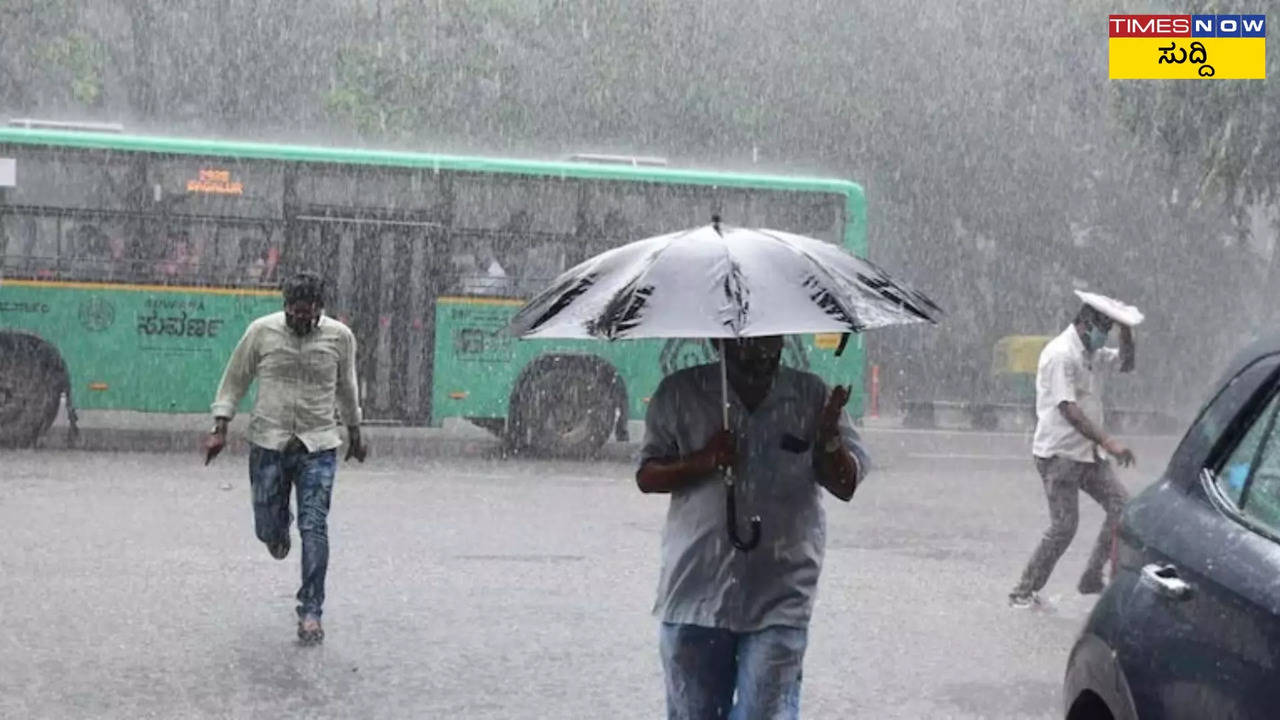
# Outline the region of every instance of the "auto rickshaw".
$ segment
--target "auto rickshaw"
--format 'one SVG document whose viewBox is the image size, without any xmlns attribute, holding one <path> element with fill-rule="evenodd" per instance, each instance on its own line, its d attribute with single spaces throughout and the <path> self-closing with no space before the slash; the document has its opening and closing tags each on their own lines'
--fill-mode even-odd
<svg viewBox="0 0 1280 720">
<path fill-rule="evenodd" d="M 1031 414 L 1031 421 L 1035 420 L 1035 383 L 1039 357 L 1044 347 L 1054 337 L 1042 335 L 1010 335 L 1001 338 L 994 344 L 991 371 L 994 390 L 1003 406 L 1018 406 L 1028 408 Z"/>
<path fill-rule="evenodd" d="M 1035 392 L 1035 378 L 1040 354 L 1047 343 L 1052 340 L 1052 336 L 1034 335 L 1010 335 L 1001 338 L 994 346 L 992 369 L 992 375 L 996 380 L 996 384 L 1010 400 L 1034 402 Z"/>
</svg>

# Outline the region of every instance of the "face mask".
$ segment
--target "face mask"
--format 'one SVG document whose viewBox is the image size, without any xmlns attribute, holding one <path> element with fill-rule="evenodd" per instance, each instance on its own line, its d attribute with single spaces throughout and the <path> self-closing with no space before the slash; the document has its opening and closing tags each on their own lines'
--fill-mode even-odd
<svg viewBox="0 0 1280 720">
<path fill-rule="evenodd" d="M 1095 351 L 1105 346 L 1109 334 L 1109 330 L 1105 330 L 1095 325 L 1090 328 L 1087 335 L 1088 341 L 1088 350 Z"/>
<path fill-rule="evenodd" d="M 310 321 L 304 321 L 291 315 L 286 315 L 286 323 L 291 330 L 298 336 L 305 336 L 311 333 L 315 326 L 314 320 Z"/>
<path fill-rule="evenodd" d="M 317 326 L 320 318 L 318 310 L 310 319 L 304 319 L 286 311 L 286 324 L 297 336 L 302 337 L 310 334 Z"/>
</svg>

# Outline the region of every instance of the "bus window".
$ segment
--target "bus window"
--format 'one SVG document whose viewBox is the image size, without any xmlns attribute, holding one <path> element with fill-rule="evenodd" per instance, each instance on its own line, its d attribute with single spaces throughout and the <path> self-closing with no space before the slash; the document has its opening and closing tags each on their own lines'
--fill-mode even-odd
<svg viewBox="0 0 1280 720">
<path fill-rule="evenodd" d="M 280 248 L 278 232 L 273 232 L 271 228 L 241 228 L 238 243 L 238 252 L 236 263 L 238 272 L 231 277 L 231 284 L 266 285 L 274 285 L 279 283 L 278 267 L 280 260 Z M 226 243 L 226 247 L 237 247 L 232 243 Z"/>
<path fill-rule="evenodd" d="M 646 231 L 661 223 L 660 219 L 652 217 L 644 188 L 635 184 L 611 183 L 590 187 L 584 215 L 587 231 L 587 242 L 595 244 L 602 250 L 627 242 L 645 237 Z"/>
<path fill-rule="evenodd" d="M 611 183 L 592 186 L 587 191 L 584 212 L 584 225 L 580 232 L 586 244 L 584 257 L 633 241 L 690 228 L 709 223 L 716 206 L 716 200 L 713 189 L 690 186 L 663 186 L 645 183 Z"/>
<path fill-rule="evenodd" d="M 361 169 L 318 169 L 312 166 L 297 166 L 296 199 L 299 204 L 308 207 L 340 208 L 350 210 L 373 210 L 420 216 L 425 212 L 433 212 L 443 203 L 439 178 L 429 171 L 401 168 Z"/>
<path fill-rule="evenodd" d="M 470 241 L 470 252 L 457 253 L 453 256 L 457 278 L 457 292 L 467 295 L 506 296 L 512 294 L 513 284 L 511 276 L 498 258 L 494 242 L 487 238 Z"/>
<path fill-rule="evenodd" d="M 578 207 L 578 189 L 573 185 L 557 179 L 496 179 L 481 177 L 459 177 L 454 184 L 455 200 L 452 292 L 465 294 L 507 296 L 525 295 L 551 279 L 564 269 L 565 245 L 572 243 Z"/>
<path fill-rule="evenodd" d="M 248 286 L 273 285 L 277 282 L 280 253 L 280 227 L 278 223 L 259 223 L 227 220 L 217 221 L 210 220 L 192 221 L 171 220 L 151 243 L 139 242 L 135 244 L 135 280 L 173 284 Z"/>
<path fill-rule="evenodd" d="M 15 205 L 21 205 L 79 209 L 120 210 L 128 209 L 129 167 L 127 161 L 121 157 L 99 152 L 69 151 L 35 151 L 17 158 L 18 178 L 15 187 L 8 189 L 8 203 Z"/>
<path fill-rule="evenodd" d="M 184 230 L 170 229 L 165 236 L 162 255 L 158 260 L 155 267 L 159 279 L 168 284 L 183 284 L 195 280 L 200 261 L 201 255 L 190 233 Z"/>
<path fill-rule="evenodd" d="M 7 214 L 0 217 L 0 224 L 7 239 L 4 261 L 5 275 L 32 278 L 51 278 L 56 274 L 59 251 L 59 225 L 57 217 Z"/>
<path fill-rule="evenodd" d="M 746 227 L 752 227 L 750 220 L 752 200 L 751 196 L 748 192 L 739 190 L 717 192 L 715 210 L 721 217 L 723 222 L 728 225 Z"/>
<path fill-rule="evenodd" d="M 760 226 L 839 243 L 843 235 L 843 198 L 837 195 L 815 195 L 810 193 L 784 192 L 760 193 L 754 198 Z"/>
<path fill-rule="evenodd" d="M 689 186 L 654 186 L 649 190 L 650 214 L 662 218 L 663 224 L 657 232 L 671 232 L 709 224 L 713 214 L 720 214 L 724 222 L 731 225 L 742 225 L 743 221 L 740 212 L 732 212 L 732 208 L 725 208 L 725 193 L 716 188 Z"/>
<path fill-rule="evenodd" d="M 63 221 L 62 262 L 63 275 L 70 279 L 103 281 L 119 279 L 124 274 L 125 236 L 125 224 L 122 220 L 110 218 L 96 218 L 86 221 Z"/>
<path fill-rule="evenodd" d="M 567 234 L 573 232 L 577 208 L 577 189 L 570 183 L 556 179 L 532 178 L 501 178 L 486 176 L 461 176 L 454 180 L 454 227 L 465 231 L 494 230 L 509 232 L 558 233 Z"/>
<path fill-rule="evenodd" d="M 573 236 L 560 236 L 559 241 L 552 241 L 536 243 L 528 247 L 523 260 L 524 273 L 517 279 L 515 292 L 518 296 L 528 298 L 545 288 L 561 273 L 567 269 L 566 259 L 567 255 L 566 246 L 574 241 Z"/>
</svg>

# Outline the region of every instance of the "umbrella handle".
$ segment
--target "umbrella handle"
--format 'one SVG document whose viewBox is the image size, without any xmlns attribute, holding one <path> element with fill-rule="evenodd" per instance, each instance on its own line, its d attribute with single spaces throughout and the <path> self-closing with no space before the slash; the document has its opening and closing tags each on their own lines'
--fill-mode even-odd
<svg viewBox="0 0 1280 720">
<path fill-rule="evenodd" d="M 753 516 L 750 520 L 750 537 L 744 541 L 738 534 L 736 518 L 736 510 L 735 487 L 731 480 L 726 477 L 726 498 L 727 524 L 729 536 L 732 543 L 738 550 L 745 552 L 751 551 L 759 544 L 761 532 L 761 519 L 757 516 Z"/>
<path fill-rule="evenodd" d="M 732 543 L 740 551 L 749 552 L 759 544 L 761 520 L 757 515 L 750 518 L 751 535 L 745 542 L 738 534 L 736 519 L 736 509 L 735 486 L 732 477 L 732 469 L 725 469 L 727 522 L 728 532 Z M 722 398 L 723 426 L 725 430 L 729 430 L 729 405 L 726 363 L 724 350 L 722 346 L 720 353 L 721 388 Z"/>
</svg>

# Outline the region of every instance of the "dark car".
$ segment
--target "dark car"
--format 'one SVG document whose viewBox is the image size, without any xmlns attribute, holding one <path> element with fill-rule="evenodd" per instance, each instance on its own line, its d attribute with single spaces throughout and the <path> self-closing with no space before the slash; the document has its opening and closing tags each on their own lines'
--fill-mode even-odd
<svg viewBox="0 0 1280 720">
<path fill-rule="evenodd" d="M 1069 659 L 1063 690 L 1068 720 L 1280 718 L 1280 422 L 1280 334 L 1257 342 L 1236 357 L 1180 443 L 1162 477 L 1130 502 L 1115 538 L 1111 582 L 1098 601 Z"/>
</svg>

